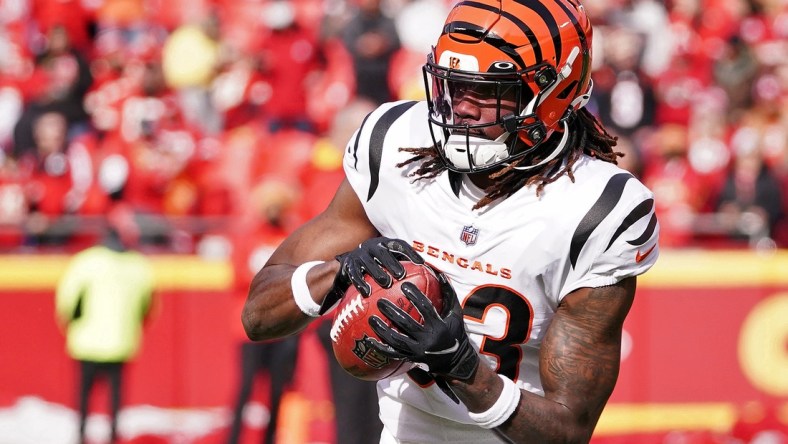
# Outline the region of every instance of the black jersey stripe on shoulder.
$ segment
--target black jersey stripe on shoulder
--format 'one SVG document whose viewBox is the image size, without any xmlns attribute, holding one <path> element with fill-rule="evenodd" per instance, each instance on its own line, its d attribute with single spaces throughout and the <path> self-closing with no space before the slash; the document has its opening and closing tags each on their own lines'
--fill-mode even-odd
<svg viewBox="0 0 788 444">
<path fill-rule="evenodd" d="M 451 188 L 456 197 L 459 197 L 461 189 L 462 177 L 461 173 L 459 173 L 449 170 L 448 173 L 448 177 Z"/>
<path fill-rule="evenodd" d="M 652 216 L 646 229 L 641 236 L 631 241 L 626 241 L 631 245 L 636 246 L 640 246 L 646 243 L 652 236 L 656 228 L 657 223 L 657 219 L 656 214 L 652 214 Z"/>
<path fill-rule="evenodd" d="M 606 252 L 616 239 L 624 232 L 635 223 L 650 213 L 654 206 L 654 200 L 650 198 L 645 200 L 635 207 L 616 230 L 605 250 Z"/>
<path fill-rule="evenodd" d="M 573 236 L 570 247 L 570 264 L 574 268 L 581 251 L 587 241 L 593 232 L 610 212 L 619 203 L 626 183 L 634 177 L 628 173 L 620 173 L 611 177 L 604 189 L 601 195 L 581 221 L 576 230 Z"/>
<path fill-rule="evenodd" d="M 414 101 L 408 101 L 396 105 L 384 112 L 377 121 L 372 130 L 369 143 L 369 161 L 370 183 L 367 201 L 371 199 L 375 192 L 379 184 L 379 176 L 381 165 L 383 145 L 387 132 L 395 121 L 418 102 Z"/>
<path fill-rule="evenodd" d="M 361 134 L 368 119 L 372 113 L 368 113 L 363 120 L 356 134 L 356 137 L 353 146 L 354 167 L 357 171 L 358 156 L 357 156 L 360 138 L 361 138 Z"/>
</svg>

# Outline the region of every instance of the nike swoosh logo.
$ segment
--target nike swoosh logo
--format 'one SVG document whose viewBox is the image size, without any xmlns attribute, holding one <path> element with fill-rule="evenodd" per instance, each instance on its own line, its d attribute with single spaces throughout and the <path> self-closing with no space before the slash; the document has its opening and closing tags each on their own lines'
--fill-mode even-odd
<svg viewBox="0 0 788 444">
<path fill-rule="evenodd" d="M 453 346 L 447 349 L 442 350 L 433 352 L 429 351 L 425 351 L 424 353 L 426 354 L 435 355 L 442 355 L 449 354 L 453 353 L 457 351 L 459 347 L 459 343 L 457 339 L 455 339 L 455 342 Z"/>
<path fill-rule="evenodd" d="M 656 247 L 656 243 L 643 253 L 641 253 L 639 249 L 636 254 L 635 261 L 637 263 L 639 263 L 646 259 Z"/>
</svg>

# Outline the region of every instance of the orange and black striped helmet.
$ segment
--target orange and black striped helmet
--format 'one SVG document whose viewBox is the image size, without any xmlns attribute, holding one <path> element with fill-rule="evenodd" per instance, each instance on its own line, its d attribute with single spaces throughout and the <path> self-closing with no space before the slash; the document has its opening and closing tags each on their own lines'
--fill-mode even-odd
<svg viewBox="0 0 788 444">
<path fill-rule="evenodd" d="M 477 171 L 491 168 L 533 152 L 555 132 L 564 132 L 566 119 L 588 101 L 591 88 L 591 25 L 579 0 L 464 0 L 456 4 L 448 15 L 441 34 L 424 68 L 431 123 L 443 129 L 444 156 L 449 136 L 479 126 L 501 125 L 505 129 L 507 141 L 499 140 L 505 147 L 496 148 L 483 147 L 481 153 L 474 153 L 470 146 L 460 156 L 448 154 L 448 167 L 458 171 Z M 457 91 L 474 88 L 496 95 L 499 107 L 497 120 L 478 125 L 454 124 L 453 100 Z M 500 101 L 507 98 L 516 100 L 516 114 L 505 115 L 500 108 Z"/>
</svg>

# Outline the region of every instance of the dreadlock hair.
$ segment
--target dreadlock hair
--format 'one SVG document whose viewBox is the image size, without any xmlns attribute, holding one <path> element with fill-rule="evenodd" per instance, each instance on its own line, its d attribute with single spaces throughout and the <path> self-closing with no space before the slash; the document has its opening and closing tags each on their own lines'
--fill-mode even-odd
<svg viewBox="0 0 788 444">
<path fill-rule="evenodd" d="M 545 186 L 566 175 L 574 182 L 572 170 L 576 161 L 584 154 L 612 163 L 617 164 L 617 158 L 625 155 L 612 149 L 616 144 L 617 138 L 608 133 L 596 117 L 583 107 L 571 115 L 568 122 L 569 140 L 561 155 L 539 167 L 527 171 L 517 170 L 517 166 L 538 163 L 542 154 L 520 157 L 489 176 L 495 182 L 485 190 L 486 194 L 473 208 L 478 209 L 488 205 L 500 198 L 509 196 L 524 186 L 537 185 L 536 194 L 540 195 Z M 412 157 L 396 166 L 401 167 L 417 162 L 422 161 L 420 165 L 408 175 L 415 180 L 423 180 L 435 178 L 448 169 L 436 146 L 423 148 L 400 148 L 400 151 L 412 153 Z M 537 150 L 541 153 L 548 150 Z"/>
</svg>

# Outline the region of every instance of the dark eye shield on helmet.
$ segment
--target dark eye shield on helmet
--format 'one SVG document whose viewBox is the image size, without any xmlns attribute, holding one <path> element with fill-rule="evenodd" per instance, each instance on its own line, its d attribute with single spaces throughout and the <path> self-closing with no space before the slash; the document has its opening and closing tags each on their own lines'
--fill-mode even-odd
<svg viewBox="0 0 788 444">
<path fill-rule="evenodd" d="M 485 163 L 481 164 L 479 158 L 473 158 L 473 146 L 468 142 L 467 153 L 468 158 L 455 163 L 449 159 L 448 168 L 462 172 L 473 172 L 486 170 L 527 154 L 546 136 L 545 126 L 530 108 L 534 106 L 534 93 L 523 80 L 530 77 L 543 92 L 556 81 L 555 69 L 543 63 L 518 72 L 512 62 L 494 62 L 487 72 L 472 72 L 449 68 L 436 64 L 431 54 L 423 68 L 424 79 L 428 102 L 430 127 L 436 146 L 446 142 L 451 135 L 473 137 L 474 130 L 500 125 L 506 133 L 492 143 L 503 145 L 493 149 L 497 152 L 485 157 Z M 481 107 L 495 107 L 496 113 L 494 121 L 455 123 L 455 107 L 462 101 L 478 100 Z M 532 147 L 523 147 L 517 144 L 518 137 L 510 137 L 514 133 L 523 134 L 531 143 Z M 432 125 L 442 128 L 443 138 L 437 138 Z"/>
<path fill-rule="evenodd" d="M 462 71 L 445 68 L 430 61 L 423 67 L 424 73 L 425 87 L 431 109 L 430 118 L 439 126 L 453 126 L 454 122 L 453 108 L 459 100 L 474 100 L 487 101 L 491 99 L 495 99 L 496 115 L 496 121 L 457 125 L 457 128 L 480 128 L 498 125 L 506 114 L 513 114 L 521 109 L 533 97 L 529 89 L 525 87 L 517 72 L 484 73 Z M 503 110 L 502 103 L 506 103 L 507 112 Z"/>
</svg>

